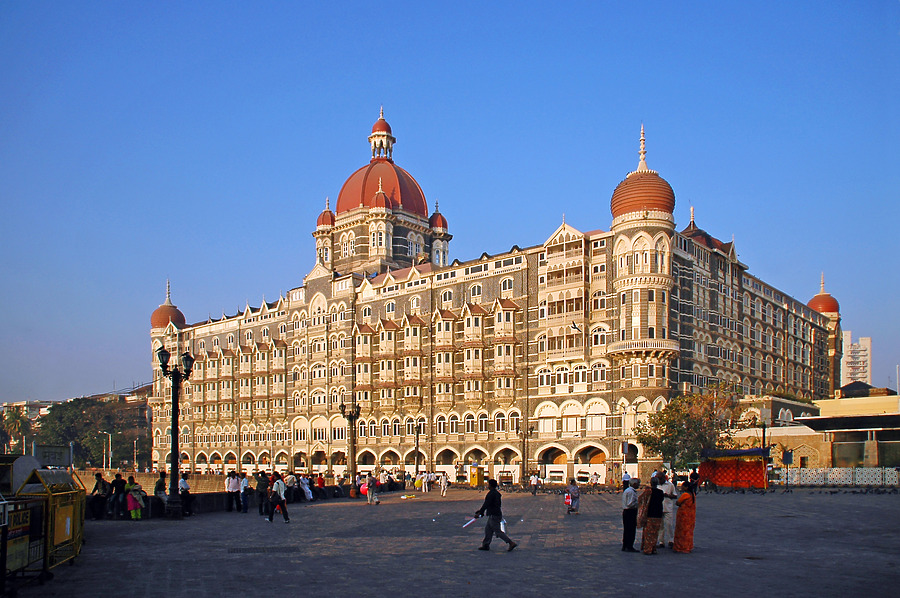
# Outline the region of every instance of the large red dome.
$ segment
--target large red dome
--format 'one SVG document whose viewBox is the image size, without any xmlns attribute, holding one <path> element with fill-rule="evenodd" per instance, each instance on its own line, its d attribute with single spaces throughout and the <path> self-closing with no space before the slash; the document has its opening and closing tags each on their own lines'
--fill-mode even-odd
<svg viewBox="0 0 900 598">
<path fill-rule="evenodd" d="M 417 182 L 407 171 L 385 158 L 374 158 L 369 164 L 359 169 L 350 176 L 344 184 L 339 194 L 336 206 L 336 214 L 341 214 L 359 207 L 375 207 L 375 198 L 379 191 L 379 180 L 384 193 L 391 202 L 390 208 L 394 210 L 402 209 L 428 219 L 427 202 L 421 188 Z"/>
</svg>

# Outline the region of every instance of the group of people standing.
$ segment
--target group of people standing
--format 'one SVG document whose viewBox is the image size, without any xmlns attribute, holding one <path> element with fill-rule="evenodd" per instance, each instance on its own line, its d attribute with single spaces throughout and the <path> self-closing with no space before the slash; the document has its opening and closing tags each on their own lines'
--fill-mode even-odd
<svg viewBox="0 0 900 598">
<path fill-rule="evenodd" d="M 693 535 L 695 523 L 697 482 L 699 477 L 696 473 L 691 474 L 691 479 L 682 483 L 679 494 L 665 471 L 657 471 L 651 476 L 650 485 L 637 492 L 642 487 L 638 478 L 624 478 L 622 502 L 623 512 L 623 539 L 622 552 L 639 552 L 634 546 L 637 527 L 643 528 L 640 551 L 647 555 L 657 554 L 658 548 L 668 548 L 680 553 L 690 553 L 693 549 Z"/>
<path fill-rule="evenodd" d="M 441 496 L 446 496 L 446 492 L 450 485 L 449 478 L 446 472 L 441 472 L 439 476 L 434 470 L 430 472 L 419 472 L 415 478 L 414 487 L 422 492 L 430 492 L 437 483 L 439 485 Z"/>
</svg>

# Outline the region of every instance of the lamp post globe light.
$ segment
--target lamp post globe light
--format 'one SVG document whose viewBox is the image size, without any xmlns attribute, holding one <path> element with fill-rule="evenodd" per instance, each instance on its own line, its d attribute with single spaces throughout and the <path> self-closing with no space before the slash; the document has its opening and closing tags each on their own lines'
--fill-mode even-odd
<svg viewBox="0 0 900 598">
<path fill-rule="evenodd" d="M 182 382 L 190 377 L 195 359 L 187 352 L 181 354 L 181 370 L 177 365 L 170 369 L 169 362 L 171 355 L 164 347 L 160 347 L 157 352 L 161 370 L 163 375 L 172 381 L 172 395 L 171 444 L 169 484 L 169 495 L 166 504 L 166 516 L 176 519 L 182 519 L 182 508 L 178 486 L 180 475 L 179 418 L 179 393 Z"/>
</svg>

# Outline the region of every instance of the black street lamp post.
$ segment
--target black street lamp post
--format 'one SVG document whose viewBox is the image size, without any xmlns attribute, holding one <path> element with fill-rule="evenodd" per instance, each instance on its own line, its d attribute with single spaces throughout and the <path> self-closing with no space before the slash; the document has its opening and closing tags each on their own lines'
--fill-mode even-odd
<svg viewBox="0 0 900 598">
<path fill-rule="evenodd" d="M 157 352 L 162 374 L 172 381 L 172 396 L 171 443 L 169 486 L 169 495 L 166 504 L 166 516 L 175 519 L 181 519 L 183 515 L 178 485 L 180 476 L 179 418 L 179 393 L 182 382 L 188 379 L 191 375 L 194 359 L 187 351 L 181 355 L 182 370 L 176 366 L 170 369 L 168 365 L 171 355 L 164 347 L 160 347 Z"/>
<path fill-rule="evenodd" d="M 340 405 L 340 411 L 342 415 L 348 422 L 348 453 L 347 457 L 349 481 L 352 487 L 355 482 L 357 471 L 356 467 L 357 463 L 356 452 L 356 423 L 360 416 L 360 407 L 353 396 L 349 407 L 342 401 Z"/>
<path fill-rule="evenodd" d="M 534 426 L 530 426 L 526 429 L 523 428 L 518 430 L 518 434 L 521 436 L 522 442 L 522 454 L 521 465 L 520 482 L 524 487 L 527 481 L 527 439 L 534 434 Z"/>
</svg>

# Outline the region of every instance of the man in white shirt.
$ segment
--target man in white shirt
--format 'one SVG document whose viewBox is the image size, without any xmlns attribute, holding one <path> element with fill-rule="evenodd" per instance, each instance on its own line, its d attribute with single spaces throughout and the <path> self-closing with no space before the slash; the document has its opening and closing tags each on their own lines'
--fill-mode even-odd
<svg viewBox="0 0 900 598">
<path fill-rule="evenodd" d="M 655 477 L 662 482 L 657 487 L 664 492 L 663 507 L 663 526 L 662 541 L 659 546 L 662 547 L 667 546 L 671 549 L 674 545 L 674 541 L 676 502 L 677 498 L 676 489 L 673 483 L 669 481 L 666 472 L 661 472 Z"/>
<path fill-rule="evenodd" d="M 240 482 L 235 471 L 230 471 L 225 479 L 226 503 L 226 511 L 231 512 L 234 504 L 234 510 L 239 512 L 241 509 L 240 494 Z"/>
<path fill-rule="evenodd" d="M 183 516 L 190 516 L 192 513 L 192 504 L 193 498 L 190 493 L 190 486 L 187 480 L 189 474 L 185 473 L 182 473 L 181 478 L 178 483 L 179 493 L 182 505 L 182 510 Z"/>
<path fill-rule="evenodd" d="M 630 481 L 631 477 L 629 473 L 628 472 L 623 470 L 622 479 L 622 491 L 627 490 L 630 486 Z"/>
<path fill-rule="evenodd" d="M 540 484 L 540 480 L 536 472 L 531 475 L 530 481 L 532 494 L 535 497 L 539 484 Z"/>
<path fill-rule="evenodd" d="M 623 515 L 623 540 L 622 551 L 629 552 L 639 552 L 634 548 L 634 544 L 636 533 L 638 500 L 637 489 L 640 484 L 640 479 L 629 477 L 629 486 L 624 490 L 622 499 Z"/>
<path fill-rule="evenodd" d="M 250 490 L 249 481 L 245 472 L 241 472 L 240 477 L 240 486 L 241 508 L 241 513 L 248 513 Z"/>
<path fill-rule="evenodd" d="M 267 521 L 272 522 L 275 511 L 280 509 L 286 524 L 290 522 L 285 500 L 286 486 L 278 472 L 273 472 L 272 477 L 275 480 L 269 492 L 269 500 L 271 505 L 268 511 Z"/>
</svg>

